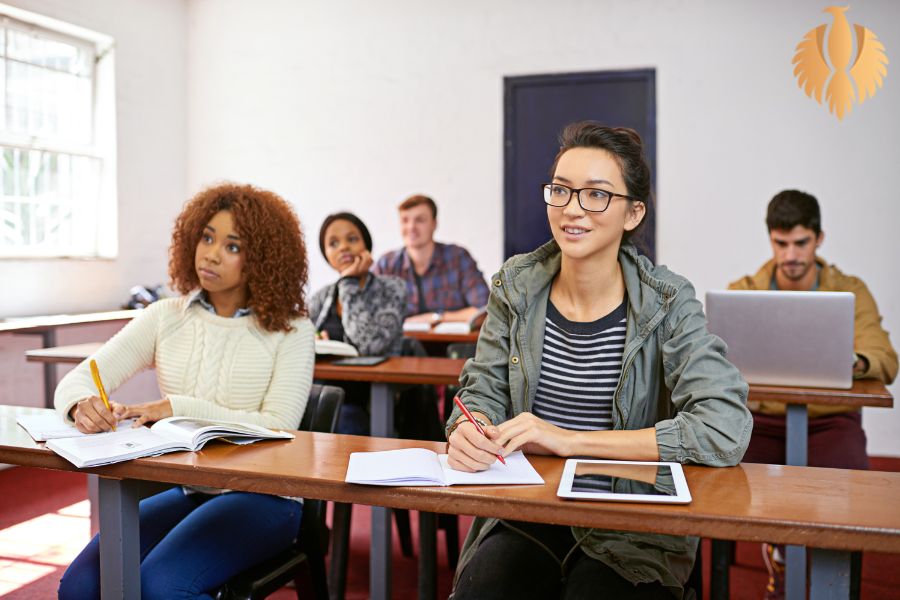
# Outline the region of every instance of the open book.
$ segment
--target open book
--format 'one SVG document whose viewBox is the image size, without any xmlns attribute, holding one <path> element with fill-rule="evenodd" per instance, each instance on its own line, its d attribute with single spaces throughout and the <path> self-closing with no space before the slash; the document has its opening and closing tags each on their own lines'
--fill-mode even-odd
<svg viewBox="0 0 900 600">
<path fill-rule="evenodd" d="M 466 321 L 443 321 L 434 326 L 433 333 L 454 334 L 465 334 L 480 329 L 486 315 L 486 308 L 485 306 Z"/>
<path fill-rule="evenodd" d="M 446 453 L 439 455 L 429 449 L 415 448 L 374 452 L 359 452 L 351 453 L 345 481 L 349 483 L 389 486 L 426 486 L 473 485 L 544 484 L 543 480 L 521 451 L 515 452 L 504 458 L 508 464 L 504 465 L 497 461 L 484 471 L 471 473 L 455 470 L 448 466 Z"/>
<path fill-rule="evenodd" d="M 69 438 L 52 439 L 46 443 L 47 447 L 80 468 L 105 465 L 143 457 L 154 456 L 175 451 L 197 451 L 213 438 L 237 444 L 247 444 L 265 439 L 290 439 L 294 437 L 291 433 L 275 431 L 257 425 L 210 420 L 179 416 L 173 416 L 159 421 L 149 428 L 145 427 L 136 428 L 120 427 L 116 431 Z"/>
<path fill-rule="evenodd" d="M 352 357 L 360 356 L 358 351 L 353 345 L 341 341 L 333 340 L 315 339 L 315 351 L 317 355 L 330 355 Z"/>
</svg>

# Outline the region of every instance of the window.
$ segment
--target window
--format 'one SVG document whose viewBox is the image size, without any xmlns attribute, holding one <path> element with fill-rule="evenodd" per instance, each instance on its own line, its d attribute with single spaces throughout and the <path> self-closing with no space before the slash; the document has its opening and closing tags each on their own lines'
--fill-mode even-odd
<svg viewBox="0 0 900 600">
<path fill-rule="evenodd" d="M 33 257 L 114 257 L 117 251 L 115 207 L 115 124 L 112 43 L 111 38 L 0 4 L 0 258 Z"/>
</svg>

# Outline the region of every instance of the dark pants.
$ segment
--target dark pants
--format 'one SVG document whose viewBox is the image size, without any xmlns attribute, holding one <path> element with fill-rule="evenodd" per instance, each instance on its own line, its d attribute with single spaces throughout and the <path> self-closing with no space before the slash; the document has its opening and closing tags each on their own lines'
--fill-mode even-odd
<svg viewBox="0 0 900 600">
<path fill-rule="evenodd" d="M 509 527 L 501 521 L 485 538 L 459 577 L 453 600 L 530 599 L 596 599 L 600 598 L 671 599 L 673 595 L 659 582 L 634 585 L 622 577 L 605 564 L 588 556 L 579 548 L 572 551 L 575 542 L 570 527 L 509 521 Z"/>
<path fill-rule="evenodd" d="M 866 437 L 861 424 L 861 415 L 859 411 L 809 418 L 808 427 L 808 466 L 865 470 L 869 468 L 868 458 L 866 452 Z M 785 416 L 778 416 L 753 413 L 754 425 L 749 447 L 743 459 L 744 462 L 772 464 L 785 464 L 786 429 Z"/>
</svg>

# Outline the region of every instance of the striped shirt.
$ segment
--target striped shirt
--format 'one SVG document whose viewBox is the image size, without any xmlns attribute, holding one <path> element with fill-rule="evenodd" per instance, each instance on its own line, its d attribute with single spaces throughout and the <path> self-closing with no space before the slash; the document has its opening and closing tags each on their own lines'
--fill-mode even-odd
<svg viewBox="0 0 900 600">
<path fill-rule="evenodd" d="M 561 315 L 552 302 L 548 303 L 540 376 L 532 411 L 537 417 L 563 428 L 573 430 L 605 430 L 613 428 L 612 410 L 614 393 L 621 373 L 626 330 L 627 302 L 623 301 L 613 312 L 593 322 L 572 322 Z"/>
</svg>

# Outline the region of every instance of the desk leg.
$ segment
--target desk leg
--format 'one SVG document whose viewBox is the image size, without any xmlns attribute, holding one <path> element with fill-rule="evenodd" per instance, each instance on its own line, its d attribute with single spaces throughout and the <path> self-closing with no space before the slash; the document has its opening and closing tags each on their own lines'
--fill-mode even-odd
<svg viewBox="0 0 900 600">
<path fill-rule="evenodd" d="M 99 483 L 100 517 L 101 597 L 105 599 L 118 599 L 139 600 L 141 596 L 138 507 L 140 498 L 138 481 L 101 478 Z"/>
<path fill-rule="evenodd" d="M 90 512 L 90 531 L 92 536 L 99 532 L 100 523 L 99 510 L 99 476 L 92 474 L 87 474 L 87 488 Z"/>
<path fill-rule="evenodd" d="M 803 546 L 785 545 L 785 595 L 788 600 L 801 600 L 806 598 L 806 548 Z"/>
<path fill-rule="evenodd" d="M 839 551 L 820 549 L 811 549 L 810 598 L 833 600 L 847 600 L 850 596 L 851 553 Z"/>
<path fill-rule="evenodd" d="M 808 414 L 806 405 L 797 405 L 787 404 L 786 409 L 786 464 L 794 466 L 806 466 L 808 462 Z"/>
<path fill-rule="evenodd" d="M 391 554 L 392 548 L 391 537 L 392 531 L 391 512 L 389 508 L 372 506 L 370 558 L 370 596 L 372 600 L 388 600 L 391 596 Z M 385 383 L 371 383 L 370 424 L 371 435 L 375 437 L 393 437 L 393 412 L 394 408 L 392 386 Z"/>
<path fill-rule="evenodd" d="M 786 409 L 786 464 L 794 466 L 806 466 L 808 459 L 808 414 L 806 405 L 797 405 L 787 404 Z M 801 599 L 806 597 L 806 552 L 803 546 L 786 546 L 785 586 L 787 599 Z"/>
<path fill-rule="evenodd" d="M 437 555 L 436 533 L 438 515 L 434 513 L 419 511 L 419 532 L 420 550 L 418 572 L 418 600 L 435 600 L 437 591 L 436 571 Z"/>
<path fill-rule="evenodd" d="M 45 408 L 54 408 L 55 389 L 57 384 L 56 364 L 52 362 L 44 362 L 43 367 L 45 404 Z M 50 348 L 56 346 L 56 332 L 54 328 L 41 332 L 43 348 Z"/>
</svg>

